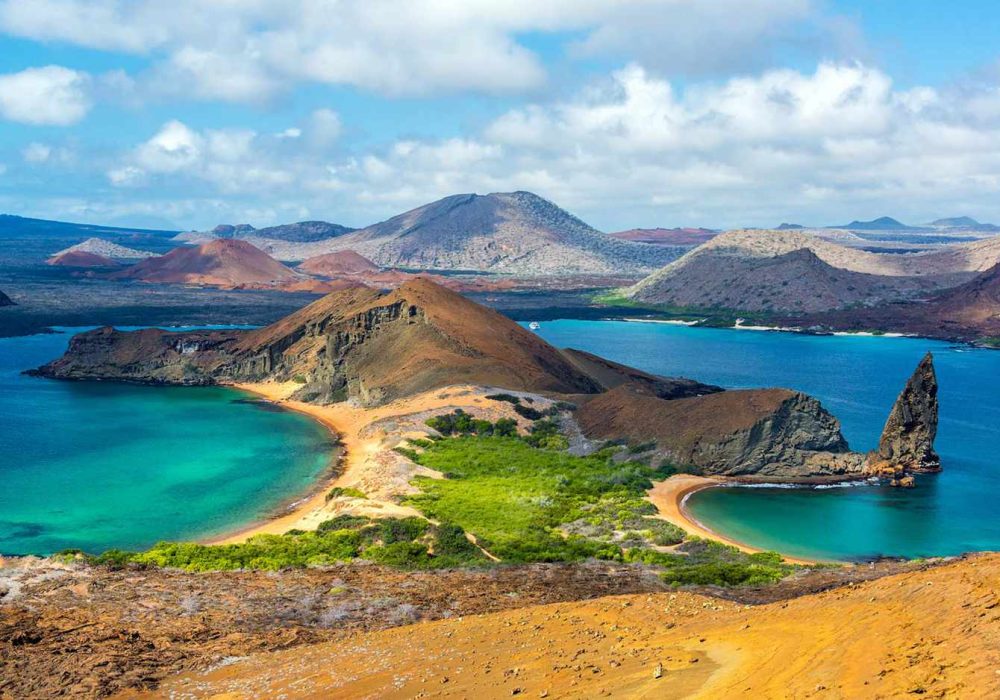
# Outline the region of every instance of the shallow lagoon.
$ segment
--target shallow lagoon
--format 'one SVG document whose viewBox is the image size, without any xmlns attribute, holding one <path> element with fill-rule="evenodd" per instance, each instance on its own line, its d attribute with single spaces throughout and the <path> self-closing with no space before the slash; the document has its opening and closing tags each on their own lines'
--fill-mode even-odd
<svg viewBox="0 0 1000 700">
<path fill-rule="evenodd" d="M 334 441 L 328 431 L 310 418 L 254 401 L 244 393 L 225 388 L 167 388 L 84 382 L 67 382 L 23 376 L 21 372 L 59 356 L 66 347 L 70 333 L 0 339 L 0 554 L 46 554 L 72 547 L 95 553 L 108 548 L 143 548 L 163 539 L 193 539 L 222 533 L 266 516 L 309 489 L 330 463 Z"/>
</svg>

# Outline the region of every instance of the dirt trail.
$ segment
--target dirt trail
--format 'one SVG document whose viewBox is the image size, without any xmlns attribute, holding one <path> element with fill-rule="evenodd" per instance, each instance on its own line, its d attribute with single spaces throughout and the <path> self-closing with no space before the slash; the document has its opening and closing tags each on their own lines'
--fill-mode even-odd
<svg viewBox="0 0 1000 700">
<path fill-rule="evenodd" d="M 939 698 L 1000 698 L 1000 555 L 990 553 L 917 572 L 901 574 L 783 602 L 753 607 L 683 592 L 608 597 L 586 602 L 553 604 L 500 613 L 425 623 L 351 637 L 340 642 L 259 655 L 214 670 L 171 678 L 151 697 L 239 699 L 257 697 L 316 698 L 470 697 L 495 698 L 524 694 L 531 697 L 852 698 L 932 697 Z"/>
</svg>

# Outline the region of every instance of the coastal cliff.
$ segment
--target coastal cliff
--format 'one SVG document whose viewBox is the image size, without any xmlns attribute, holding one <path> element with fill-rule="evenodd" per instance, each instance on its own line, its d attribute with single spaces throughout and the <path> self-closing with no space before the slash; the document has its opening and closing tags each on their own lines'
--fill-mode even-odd
<svg viewBox="0 0 1000 700">
<path fill-rule="evenodd" d="M 931 353 L 926 353 L 895 402 L 885 425 L 878 448 L 869 455 L 866 472 L 871 474 L 890 478 L 894 486 L 914 486 L 912 474 L 941 471 L 940 458 L 934 449 L 938 423 L 938 385 Z"/>
<path fill-rule="evenodd" d="M 581 407 L 577 416 L 583 430 L 590 437 L 608 439 L 624 437 L 635 443 L 655 441 L 657 454 L 676 465 L 693 465 L 708 474 L 736 477 L 764 477 L 774 480 L 813 478 L 846 478 L 860 476 L 865 457 L 850 451 L 837 420 L 813 397 L 785 389 L 734 390 L 674 400 L 664 400 L 634 386 L 623 386 L 594 398 Z"/>
</svg>

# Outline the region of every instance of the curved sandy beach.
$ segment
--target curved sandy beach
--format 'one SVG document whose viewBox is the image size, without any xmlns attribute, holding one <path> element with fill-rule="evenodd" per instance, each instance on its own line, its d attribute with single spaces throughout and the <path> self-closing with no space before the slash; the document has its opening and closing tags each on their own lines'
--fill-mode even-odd
<svg viewBox="0 0 1000 700">
<path fill-rule="evenodd" d="M 662 482 L 658 482 L 648 492 L 648 499 L 657 507 L 660 517 L 680 527 L 692 535 L 733 546 L 744 552 L 755 553 L 766 551 L 737 541 L 713 531 L 705 526 L 687 512 L 684 504 L 688 496 L 703 489 L 718 487 L 725 483 L 725 479 L 682 474 L 673 476 Z M 784 560 L 789 563 L 803 565 L 813 565 L 821 562 L 784 555 Z"/>
</svg>

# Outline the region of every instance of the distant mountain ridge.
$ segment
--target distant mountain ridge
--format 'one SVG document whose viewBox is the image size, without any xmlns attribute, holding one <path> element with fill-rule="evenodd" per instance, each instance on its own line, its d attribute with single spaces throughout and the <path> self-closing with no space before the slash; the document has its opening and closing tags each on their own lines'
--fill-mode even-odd
<svg viewBox="0 0 1000 700">
<path fill-rule="evenodd" d="M 357 229 L 323 221 L 303 221 L 295 223 L 272 226 L 258 229 L 249 224 L 221 224 L 208 231 L 191 231 L 178 234 L 173 240 L 186 243 L 201 243 L 216 239 L 238 239 L 252 242 L 256 240 L 275 241 L 283 241 L 293 243 L 303 243 L 320 241 L 349 233 Z"/>
<path fill-rule="evenodd" d="M 689 246 L 700 245 L 718 234 L 716 230 L 701 228 L 638 228 L 615 232 L 607 235 L 623 240 L 660 245 Z"/>
<path fill-rule="evenodd" d="M 855 220 L 848 224 L 839 226 L 831 226 L 828 228 L 868 231 L 909 231 L 918 230 L 918 227 L 911 227 L 891 217 L 884 216 L 868 221 L 863 221 Z"/>
<path fill-rule="evenodd" d="M 370 226 L 329 240 L 301 244 L 276 241 L 261 247 L 280 260 L 299 260 L 341 250 L 353 250 L 380 266 L 410 269 L 482 271 L 538 276 L 553 274 L 615 274 L 647 272 L 680 256 L 684 248 L 622 241 L 602 233 L 549 201 L 529 192 L 452 195 Z"/>
</svg>

